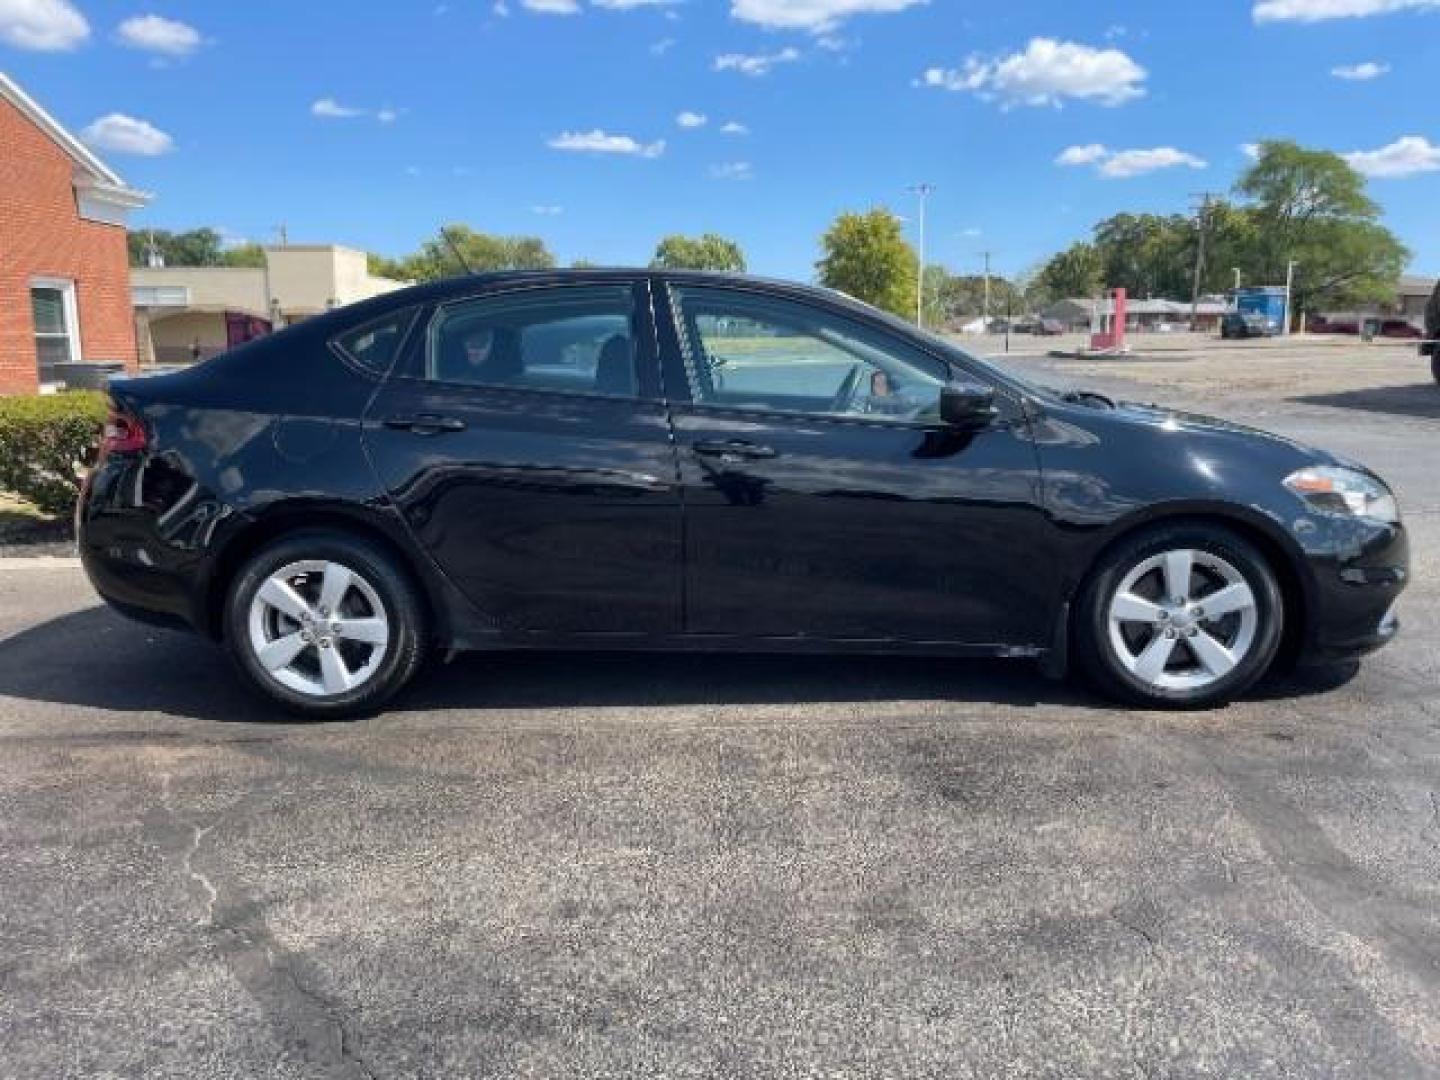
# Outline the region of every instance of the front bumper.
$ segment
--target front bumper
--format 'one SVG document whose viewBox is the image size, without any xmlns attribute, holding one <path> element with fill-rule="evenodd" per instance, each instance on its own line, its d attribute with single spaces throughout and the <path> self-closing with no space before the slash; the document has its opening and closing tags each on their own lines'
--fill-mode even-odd
<svg viewBox="0 0 1440 1080">
<path fill-rule="evenodd" d="M 1400 631 L 1396 602 L 1409 583 L 1410 565 L 1408 537 L 1403 524 L 1387 525 L 1363 521 L 1310 519 L 1316 526 L 1305 544 L 1312 581 L 1308 594 L 1308 632 L 1300 657 L 1301 663 L 1330 663 L 1346 661 L 1371 653 L 1389 643 Z"/>
</svg>

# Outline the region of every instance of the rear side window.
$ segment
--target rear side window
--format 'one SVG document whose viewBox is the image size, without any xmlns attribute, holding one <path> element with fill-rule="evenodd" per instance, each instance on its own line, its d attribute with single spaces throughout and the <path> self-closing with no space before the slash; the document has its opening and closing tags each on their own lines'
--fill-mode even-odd
<svg viewBox="0 0 1440 1080">
<path fill-rule="evenodd" d="M 637 395 L 634 294 L 631 285 L 571 286 L 480 298 L 443 307 L 432 325 L 427 349 L 427 376 L 433 380 L 461 384 L 628 397 Z"/>
<path fill-rule="evenodd" d="M 339 335 L 332 341 L 335 346 L 358 365 L 375 374 L 383 376 L 388 373 L 414 317 L 414 309 L 405 309 L 382 317 Z"/>
</svg>

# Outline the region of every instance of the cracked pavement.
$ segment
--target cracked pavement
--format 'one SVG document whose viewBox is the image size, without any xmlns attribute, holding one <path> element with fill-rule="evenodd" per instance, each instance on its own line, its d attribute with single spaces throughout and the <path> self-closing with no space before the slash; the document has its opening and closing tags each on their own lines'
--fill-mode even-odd
<svg viewBox="0 0 1440 1080">
<path fill-rule="evenodd" d="M 1402 607 L 1403 637 L 1352 676 L 1277 679 L 1234 708 L 1184 716 L 1127 712 L 1041 678 L 1025 663 L 765 657 L 520 656 L 467 658 L 433 670 L 385 716 L 355 724 L 295 726 L 241 693 L 217 652 L 196 640 L 128 624 L 97 606 L 79 571 L 60 565 L 0 566 L 0 1077 L 1257 1077 L 1440 1077 L 1440 585 L 1439 393 L 1398 349 L 1312 360 L 1295 350 L 1115 365 L 1023 360 L 1032 373 L 1204 409 L 1327 444 L 1372 464 L 1396 483 L 1414 535 L 1416 581 Z"/>
</svg>

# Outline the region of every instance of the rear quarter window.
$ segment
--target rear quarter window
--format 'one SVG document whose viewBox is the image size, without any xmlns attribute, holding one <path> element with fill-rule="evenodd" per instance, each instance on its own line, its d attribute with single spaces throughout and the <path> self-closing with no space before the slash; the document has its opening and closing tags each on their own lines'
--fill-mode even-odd
<svg viewBox="0 0 1440 1080">
<path fill-rule="evenodd" d="M 341 333 L 332 339 L 332 345 L 356 365 L 373 374 L 383 376 L 388 373 L 396 358 L 415 317 L 415 309 L 409 308 L 388 314 Z"/>
</svg>

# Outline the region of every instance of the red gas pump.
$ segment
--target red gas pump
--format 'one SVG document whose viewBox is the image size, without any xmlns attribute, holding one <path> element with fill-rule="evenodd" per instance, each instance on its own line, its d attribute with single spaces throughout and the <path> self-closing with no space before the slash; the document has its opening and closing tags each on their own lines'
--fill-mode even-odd
<svg viewBox="0 0 1440 1080">
<path fill-rule="evenodd" d="M 1099 331 L 1091 334 L 1090 345 L 1091 351 L 1122 352 L 1126 348 L 1127 292 L 1123 287 L 1109 291 L 1109 295 L 1113 302 L 1108 327 L 1106 323 L 1107 316 L 1101 313 Z"/>
</svg>

